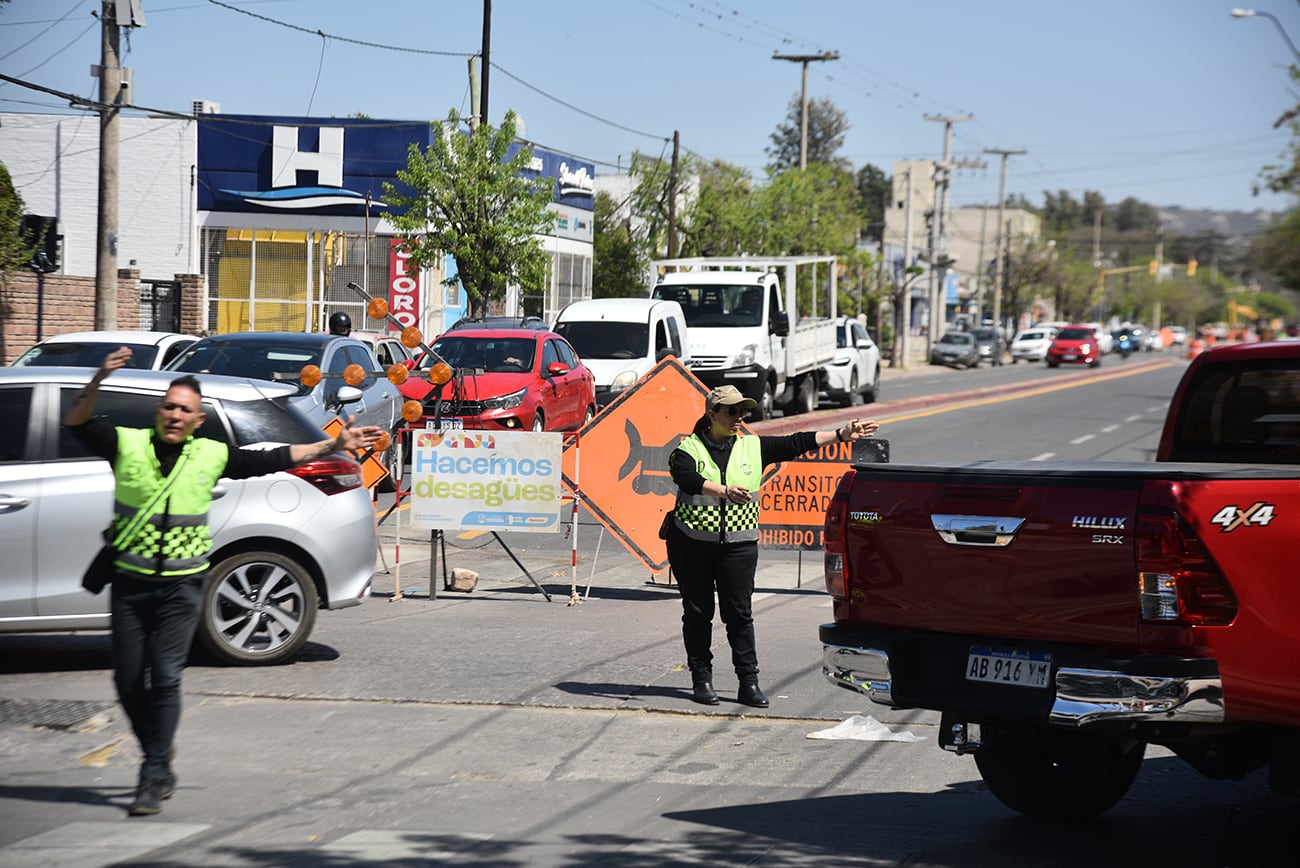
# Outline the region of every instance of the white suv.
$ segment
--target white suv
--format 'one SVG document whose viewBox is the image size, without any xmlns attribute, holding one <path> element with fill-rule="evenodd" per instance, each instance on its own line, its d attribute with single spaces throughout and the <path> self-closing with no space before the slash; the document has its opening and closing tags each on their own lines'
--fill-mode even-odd
<svg viewBox="0 0 1300 868">
<path fill-rule="evenodd" d="M 287 471 L 238 481 L 219 480 L 209 517 L 214 540 L 198 635 L 200 643 L 222 661 L 239 664 L 266 664 L 282 661 L 297 652 L 310 636 L 318 608 L 335 609 L 358 605 L 369 597 L 377 540 L 375 514 L 357 464 L 341 454 Z M 81 575 L 100 546 L 113 512 L 113 477 L 108 462 L 90 455 L 61 423 L 63 414 L 91 375 L 85 368 L 0 368 L 0 511 L 0 633 L 101 630 L 109 627 L 108 592 L 93 596 L 80 588 Z M 295 387 L 205 375 L 200 377 L 206 421 L 198 433 L 228 443 L 232 448 L 316 442 L 321 431 L 288 403 Z M 153 427 L 154 409 L 175 373 L 120 370 L 102 384 L 95 411 L 118 426 Z"/>
</svg>

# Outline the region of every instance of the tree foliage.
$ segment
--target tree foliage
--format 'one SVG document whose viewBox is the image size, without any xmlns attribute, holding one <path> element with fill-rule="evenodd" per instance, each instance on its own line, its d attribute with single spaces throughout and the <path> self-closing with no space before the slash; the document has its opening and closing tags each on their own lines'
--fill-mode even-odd
<svg viewBox="0 0 1300 868">
<path fill-rule="evenodd" d="M 857 171 L 858 209 L 861 219 L 862 234 L 871 241 L 878 244 L 884 232 L 884 219 L 886 203 L 893 195 L 893 179 L 877 166 L 867 163 Z"/>
<path fill-rule="evenodd" d="M 1262 267 L 1275 275 L 1283 287 L 1300 290 L 1300 208 L 1289 212 L 1267 233 L 1256 240 L 1252 246 L 1252 251 Z"/>
<path fill-rule="evenodd" d="M 21 219 L 25 207 L 21 196 L 14 187 L 7 167 L 0 161 L 0 360 L 7 357 L 7 348 L 5 344 L 5 335 L 8 330 L 2 326 L 12 315 L 11 278 L 15 272 L 27 266 L 31 258 L 32 250 L 21 238 Z"/>
<path fill-rule="evenodd" d="M 685 228 L 682 249 L 686 255 L 711 256 L 734 256 L 756 252 L 759 248 L 760 222 L 756 217 L 757 199 L 753 180 L 748 171 L 724 161 L 717 160 L 700 164 L 697 195 L 684 217 Z"/>
<path fill-rule="evenodd" d="M 537 236 L 550 230 L 554 219 L 547 207 L 553 197 L 553 181 L 544 177 L 529 178 L 527 170 L 532 157 L 531 149 L 520 148 L 511 159 L 507 153 L 514 142 L 515 114 L 509 111 L 502 126 L 481 125 L 471 136 L 460 133 L 461 117 L 452 109 L 445 124 L 434 124 L 430 147 L 410 146 L 407 169 L 397 171 L 397 177 L 414 192 L 408 195 L 385 182 L 384 201 L 393 210 L 390 219 L 411 254 L 412 263 L 425 268 L 437 265 L 441 256 L 448 253 L 456 259 L 458 278 L 465 289 L 473 317 L 486 315 L 488 302 L 503 300 L 508 284 L 517 284 L 526 289 L 540 289 L 544 284 L 548 259 Z"/>
<path fill-rule="evenodd" d="M 593 286 L 592 298 L 630 298 L 645 296 L 648 262 L 643 247 L 633 232 L 630 219 L 620 219 L 619 205 L 609 193 L 602 191 L 597 193 L 594 204 Z"/>
<path fill-rule="evenodd" d="M 850 162 L 836 154 L 843 145 L 845 135 L 850 128 L 847 115 L 828 98 L 815 98 L 808 101 L 808 129 L 806 163 L 830 163 L 845 171 L 852 171 Z M 772 145 L 764 150 L 771 160 L 767 168 L 770 174 L 777 175 L 789 169 L 799 167 L 801 147 L 802 99 L 797 93 L 790 101 L 785 119 L 771 135 Z"/>
</svg>

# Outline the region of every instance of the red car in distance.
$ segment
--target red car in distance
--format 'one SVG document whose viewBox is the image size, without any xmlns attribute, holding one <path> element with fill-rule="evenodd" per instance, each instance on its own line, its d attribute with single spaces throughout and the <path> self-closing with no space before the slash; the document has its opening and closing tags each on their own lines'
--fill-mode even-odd
<svg viewBox="0 0 1300 868">
<path fill-rule="evenodd" d="M 1090 325 L 1071 325 L 1060 329 L 1054 338 L 1045 355 L 1045 361 L 1048 368 L 1055 368 L 1062 364 L 1081 364 L 1097 367 L 1101 365 L 1102 351 L 1096 333 Z"/>
<path fill-rule="evenodd" d="M 593 418 L 596 412 L 595 378 L 566 340 L 552 331 L 521 328 L 458 327 L 439 336 L 430 349 L 456 371 L 452 381 L 439 388 L 428 382 L 428 364 L 424 359 L 401 388 L 404 397 L 422 402 L 426 425 L 439 411 L 442 419 L 470 429 L 552 431 L 577 429 Z"/>
</svg>

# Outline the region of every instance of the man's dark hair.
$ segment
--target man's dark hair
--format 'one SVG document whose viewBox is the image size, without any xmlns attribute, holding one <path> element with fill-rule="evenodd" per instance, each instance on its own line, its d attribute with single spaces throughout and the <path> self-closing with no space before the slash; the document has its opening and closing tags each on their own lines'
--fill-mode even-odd
<svg viewBox="0 0 1300 868">
<path fill-rule="evenodd" d="M 172 380 L 169 384 L 169 389 L 178 386 L 187 388 L 193 391 L 202 398 L 201 386 L 198 379 L 192 375 L 186 374 Z"/>
</svg>

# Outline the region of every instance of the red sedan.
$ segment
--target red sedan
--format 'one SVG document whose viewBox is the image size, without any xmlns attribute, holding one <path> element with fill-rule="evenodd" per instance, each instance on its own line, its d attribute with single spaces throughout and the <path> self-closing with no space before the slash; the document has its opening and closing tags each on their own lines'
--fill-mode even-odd
<svg viewBox="0 0 1300 868">
<path fill-rule="evenodd" d="M 456 371 L 452 381 L 440 388 L 432 387 L 424 375 L 412 376 L 402 388 L 405 397 L 422 401 L 426 420 L 439 412 L 443 419 L 456 419 L 466 428 L 480 429 L 548 431 L 577 429 L 594 417 L 596 410 L 594 376 L 563 337 L 553 332 L 518 328 L 459 328 L 441 335 L 432 345 L 432 350 Z"/>
<path fill-rule="evenodd" d="M 1096 367 L 1101 365 L 1102 352 L 1097 337 L 1092 327 L 1084 325 L 1070 325 L 1059 330 L 1048 349 L 1045 357 L 1046 367 L 1055 368 L 1062 364 L 1082 364 Z"/>
</svg>

